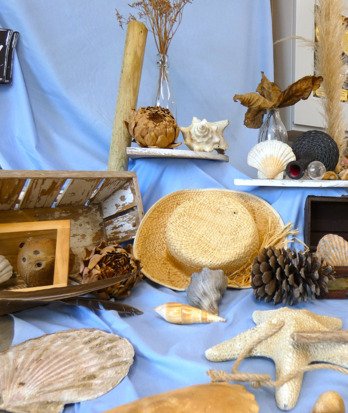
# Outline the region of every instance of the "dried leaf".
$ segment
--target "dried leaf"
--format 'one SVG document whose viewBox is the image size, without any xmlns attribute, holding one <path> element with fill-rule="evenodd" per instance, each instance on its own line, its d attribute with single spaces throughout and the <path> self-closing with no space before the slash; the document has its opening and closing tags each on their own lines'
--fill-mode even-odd
<svg viewBox="0 0 348 413">
<path fill-rule="evenodd" d="M 316 91 L 320 86 L 323 79 L 321 76 L 306 76 L 289 86 L 286 90 L 282 92 L 282 94 L 277 103 L 277 107 L 281 108 L 293 105 L 300 100 L 306 100 L 310 95 L 312 91 Z"/>
<path fill-rule="evenodd" d="M 266 112 L 266 110 L 261 110 L 257 109 L 249 108 L 246 113 L 245 116 L 244 125 L 249 128 L 253 128 L 256 129 L 260 128 L 263 122 L 263 117 Z"/>
<path fill-rule="evenodd" d="M 282 93 L 281 89 L 278 86 L 278 85 L 273 82 L 269 81 L 269 79 L 265 76 L 264 72 L 260 72 L 262 73 L 262 78 L 256 90 L 259 94 L 268 100 L 274 103 L 278 101 L 279 97 Z"/>
<path fill-rule="evenodd" d="M 236 101 L 239 100 L 242 105 L 247 107 L 250 108 L 261 110 L 266 110 L 271 108 L 274 107 L 273 103 L 262 96 L 255 92 L 250 92 L 252 93 L 248 93 L 241 95 L 236 94 L 233 98 L 235 102 Z"/>
</svg>

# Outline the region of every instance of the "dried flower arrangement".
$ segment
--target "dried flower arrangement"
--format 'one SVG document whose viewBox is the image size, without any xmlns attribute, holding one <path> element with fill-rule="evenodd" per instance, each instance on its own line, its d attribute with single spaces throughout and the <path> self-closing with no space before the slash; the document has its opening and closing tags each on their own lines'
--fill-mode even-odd
<svg viewBox="0 0 348 413">
<path fill-rule="evenodd" d="M 167 54 L 171 41 L 181 22 L 182 18 L 183 10 L 186 4 L 192 3 L 192 0 L 141 0 L 130 3 L 129 6 L 137 11 L 137 16 L 131 13 L 126 20 L 116 8 L 116 16 L 121 28 L 123 28 L 124 24 L 132 20 L 140 20 L 147 24 L 148 28 L 153 34 L 153 35 L 158 53 L 163 54 Z"/>
</svg>

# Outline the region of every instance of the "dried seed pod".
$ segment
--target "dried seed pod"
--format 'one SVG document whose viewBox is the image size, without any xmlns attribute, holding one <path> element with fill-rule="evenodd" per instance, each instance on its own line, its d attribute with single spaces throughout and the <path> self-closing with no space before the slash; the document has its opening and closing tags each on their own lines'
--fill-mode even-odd
<svg viewBox="0 0 348 413">
<path fill-rule="evenodd" d="M 202 323 L 221 322 L 225 322 L 225 319 L 214 314 L 208 313 L 207 311 L 201 310 L 191 306 L 173 302 L 171 302 L 159 306 L 154 309 L 160 315 L 167 321 L 174 324 L 187 324 Z"/>
</svg>

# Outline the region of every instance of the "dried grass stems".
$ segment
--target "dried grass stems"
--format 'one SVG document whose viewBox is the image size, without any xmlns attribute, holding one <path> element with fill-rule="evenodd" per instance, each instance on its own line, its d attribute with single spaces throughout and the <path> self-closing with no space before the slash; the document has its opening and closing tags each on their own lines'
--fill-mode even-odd
<svg viewBox="0 0 348 413">
<path fill-rule="evenodd" d="M 192 0 L 143 0 L 130 3 L 127 5 L 137 11 L 136 15 L 131 13 L 127 19 L 122 16 L 118 10 L 116 10 L 116 16 L 121 28 L 123 28 L 124 24 L 132 20 L 139 20 L 147 24 L 148 28 L 153 34 L 158 53 L 165 55 L 168 53 L 168 49 L 172 39 L 176 32 L 181 22 L 182 18 L 183 10 L 186 4 L 192 3 Z"/>
<path fill-rule="evenodd" d="M 345 128 L 343 114 L 343 109 L 340 100 L 343 81 L 342 41 L 345 30 L 342 17 L 343 11 L 343 0 L 318 0 L 318 5 L 316 13 L 316 20 L 318 28 L 318 41 L 316 45 L 316 63 L 317 71 L 324 79 L 322 85 L 325 96 L 322 99 L 324 110 L 325 125 L 327 133 L 335 140 L 340 150 L 341 157 L 347 144 L 345 137 Z"/>
</svg>

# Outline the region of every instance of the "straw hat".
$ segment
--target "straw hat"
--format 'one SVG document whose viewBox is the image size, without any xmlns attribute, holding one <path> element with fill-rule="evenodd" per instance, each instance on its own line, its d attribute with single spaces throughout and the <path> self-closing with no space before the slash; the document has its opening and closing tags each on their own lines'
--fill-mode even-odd
<svg viewBox="0 0 348 413">
<path fill-rule="evenodd" d="M 229 279 L 228 286 L 239 288 L 250 287 L 250 269 L 253 259 L 264 246 L 284 246 L 288 227 L 284 227 L 283 223 L 279 215 L 271 205 L 256 196 L 241 192 L 215 189 L 187 190 L 175 192 L 164 197 L 154 204 L 144 217 L 140 225 L 135 239 L 133 252 L 136 258 L 141 260 L 142 271 L 148 278 L 157 283 L 176 290 L 185 290 L 188 286 L 191 274 L 205 267 L 224 270 Z"/>
</svg>

